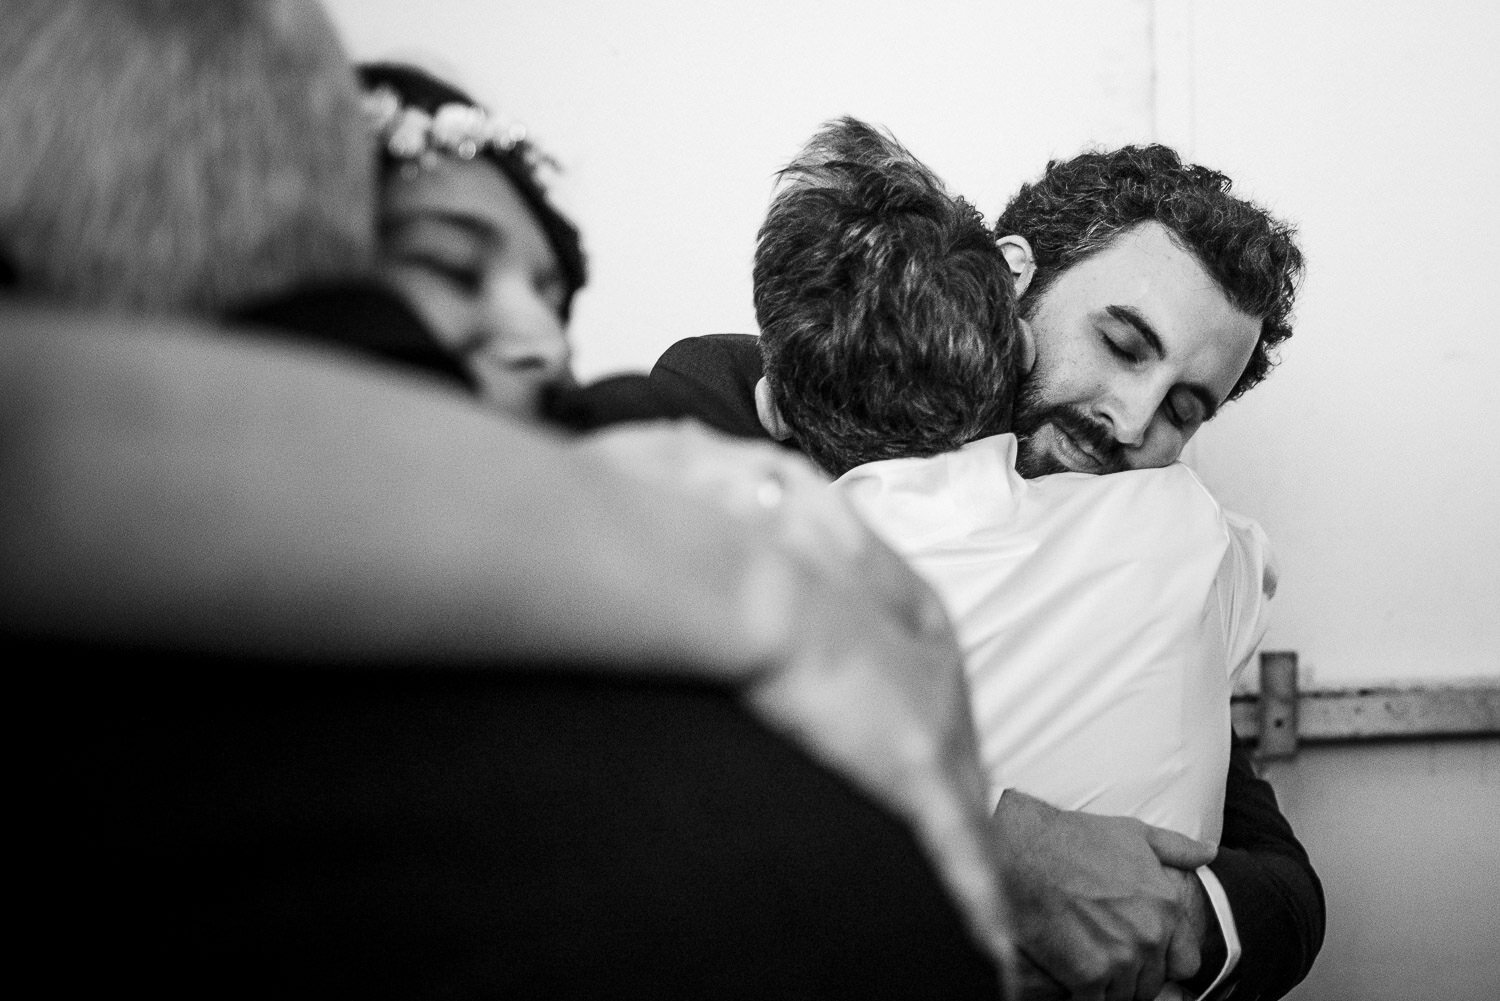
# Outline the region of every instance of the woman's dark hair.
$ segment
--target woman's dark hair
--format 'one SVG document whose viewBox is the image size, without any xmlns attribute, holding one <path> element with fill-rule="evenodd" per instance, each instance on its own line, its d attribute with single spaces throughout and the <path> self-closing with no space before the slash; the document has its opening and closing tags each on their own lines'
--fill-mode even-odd
<svg viewBox="0 0 1500 1001">
<path fill-rule="evenodd" d="M 524 138 L 508 149 L 485 144 L 477 154 L 495 165 L 512 184 L 541 227 L 563 270 L 567 283 L 567 292 L 561 309 L 562 319 L 568 319 L 574 294 L 587 283 L 587 267 L 579 230 L 551 204 L 534 166 L 537 154 L 534 148 Z M 357 70 L 362 89 L 368 92 L 383 87 L 395 92 L 402 104 L 433 115 L 443 105 L 456 103 L 480 108 L 484 107 L 461 90 L 421 69 L 407 64 L 381 62 L 358 65 Z M 382 181 L 387 180 L 404 163 L 382 146 L 379 153 Z"/>
</svg>

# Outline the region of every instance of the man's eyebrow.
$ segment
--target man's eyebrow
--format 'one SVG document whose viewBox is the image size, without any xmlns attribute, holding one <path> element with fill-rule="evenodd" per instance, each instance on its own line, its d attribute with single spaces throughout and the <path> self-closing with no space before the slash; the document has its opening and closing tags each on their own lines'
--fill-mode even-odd
<svg viewBox="0 0 1500 1001">
<path fill-rule="evenodd" d="M 1164 358 L 1165 352 L 1161 339 L 1147 319 L 1131 306 L 1113 304 L 1106 307 L 1106 312 L 1113 318 L 1134 328 L 1150 350 L 1159 358 Z"/>
<path fill-rule="evenodd" d="M 1160 337 L 1146 318 L 1135 309 L 1126 305 L 1113 304 L 1106 307 L 1106 312 L 1113 318 L 1134 328 L 1147 347 L 1158 359 L 1164 358 L 1166 353 Z M 1203 423 L 1213 419 L 1219 409 L 1219 405 L 1213 393 L 1205 386 L 1200 383 L 1189 382 L 1182 384 L 1198 401 L 1203 409 Z"/>
</svg>

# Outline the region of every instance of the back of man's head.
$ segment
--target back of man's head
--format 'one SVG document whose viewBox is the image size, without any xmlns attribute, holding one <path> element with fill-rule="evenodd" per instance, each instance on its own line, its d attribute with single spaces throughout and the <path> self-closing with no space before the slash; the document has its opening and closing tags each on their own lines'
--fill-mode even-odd
<svg viewBox="0 0 1500 1001">
<path fill-rule="evenodd" d="M 1235 399 L 1266 377 L 1274 363 L 1274 348 L 1291 335 L 1291 311 L 1303 271 L 1303 256 L 1295 241 L 1295 229 L 1254 203 L 1233 194 L 1230 177 L 1209 168 L 1184 162 L 1174 150 L 1161 144 L 1085 152 L 1070 159 L 1050 161 L 1041 179 L 1023 186 L 996 221 L 995 236 L 1018 235 L 1028 240 L 1037 269 L 1022 299 L 1022 312 L 1029 317 L 1055 279 L 1069 268 L 1106 247 L 1123 232 L 1148 221 L 1164 225 L 1184 248 L 1197 256 L 1235 307 L 1262 319 L 1260 338 L 1246 368 L 1227 398 Z"/>
<path fill-rule="evenodd" d="M 373 165 L 351 68 L 322 10 L 314 0 L 6 0 L 0 53 L 0 251 L 13 265 L 19 291 L 77 303 L 134 309 L 214 312 L 299 285 L 364 273 L 373 244 Z"/>
<path fill-rule="evenodd" d="M 834 476 L 869 460 L 940 454 L 1008 426 L 1022 354 L 1015 337 L 1015 298 L 1004 259 L 977 210 L 949 193 L 932 172 L 889 136 L 856 119 L 846 118 L 826 124 L 782 174 L 782 183 L 759 234 L 754 267 L 754 296 L 767 384 L 792 438 L 816 463 Z"/>
</svg>

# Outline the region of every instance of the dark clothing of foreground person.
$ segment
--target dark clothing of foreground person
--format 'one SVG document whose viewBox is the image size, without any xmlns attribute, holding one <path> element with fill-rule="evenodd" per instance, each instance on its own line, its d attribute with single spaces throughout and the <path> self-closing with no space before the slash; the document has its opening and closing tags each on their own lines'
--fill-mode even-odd
<svg viewBox="0 0 1500 1001">
<path fill-rule="evenodd" d="M 50 733 L 26 850 L 29 947 L 22 954 L 60 995 L 136 986 L 154 997 L 459 998 L 994 998 L 995 970 L 975 947 L 904 826 L 747 716 L 730 691 L 699 684 L 490 672 L 298 668 L 75 648 L 37 719 Z"/>
</svg>

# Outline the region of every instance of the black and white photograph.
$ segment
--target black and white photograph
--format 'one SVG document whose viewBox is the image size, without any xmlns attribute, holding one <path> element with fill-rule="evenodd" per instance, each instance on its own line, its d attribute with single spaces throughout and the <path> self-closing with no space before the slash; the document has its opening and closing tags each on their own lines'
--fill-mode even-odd
<svg viewBox="0 0 1500 1001">
<path fill-rule="evenodd" d="M 1493 274 L 1500 265 L 1500 7 L 1471 0 L 1376 6 L 1341 0 L 618 0 L 0 0 L 0 649 L 12 686 L 17 976 L 46 997 L 736 1001 L 1494 1001 L 1500 986 L 1500 452 L 1485 431 L 1500 394 Z"/>
</svg>

